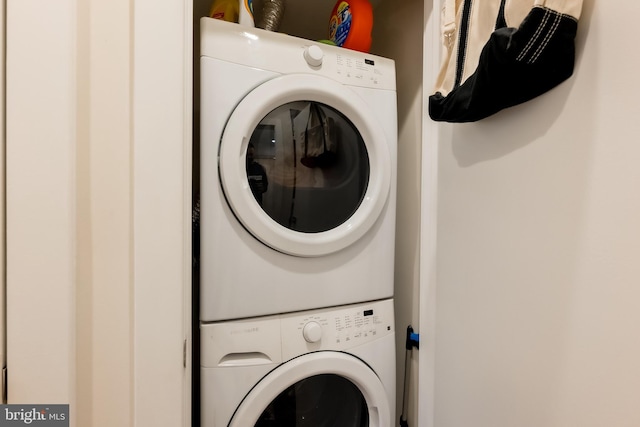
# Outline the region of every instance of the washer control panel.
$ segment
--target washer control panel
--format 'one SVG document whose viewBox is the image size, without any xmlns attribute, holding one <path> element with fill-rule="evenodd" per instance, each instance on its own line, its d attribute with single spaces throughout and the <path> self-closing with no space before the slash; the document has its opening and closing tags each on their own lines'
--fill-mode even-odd
<svg viewBox="0 0 640 427">
<path fill-rule="evenodd" d="M 393 299 L 302 312 L 203 324 L 200 328 L 201 338 L 201 367 L 251 366 L 278 363 L 309 352 L 325 350 L 346 351 L 394 333 Z"/>
<path fill-rule="evenodd" d="M 346 350 L 377 339 L 394 332 L 393 307 L 393 300 L 387 300 L 361 304 L 357 304 L 334 308 L 310 311 L 298 314 L 282 315 L 281 319 L 282 349 L 284 358 L 306 351 L 331 350 Z"/>
</svg>

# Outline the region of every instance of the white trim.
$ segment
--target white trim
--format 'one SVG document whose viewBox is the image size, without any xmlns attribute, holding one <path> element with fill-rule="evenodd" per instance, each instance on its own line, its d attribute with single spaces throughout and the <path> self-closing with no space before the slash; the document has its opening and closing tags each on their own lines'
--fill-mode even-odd
<svg viewBox="0 0 640 427">
<path fill-rule="evenodd" d="M 6 243 L 5 200 L 6 194 L 5 187 L 5 151 L 6 147 L 5 120 L 5 86 L 6 82 L 5 78 L 6 56 L 5 41 L 6 27 L 5 23 L 6 13 L 6 1 L 3 0 L 0 4 L 0 115 L 0 272 L 2 272 L 2 276 L 0 280 L 0 369 L 6 367 L 6 276 L 6 256 L 5 249 Z M 4 395 L 5 387 L 5 376 L 2 374 L 2 399 L 0 403 L 5 403 L 7 397 Z"/>
<path fill-rule="evenodd" d="M 185 0 L 184 4 L 183 29 L 184 45 L 183 58 L 184 64 L 183 89 L 184 93 L 183 118 L 184 122 L 183 135 L 183 157 L 182 161 L 183 205 L 184 212 L 182 237 L 183 243 L 183 280 L 181 285 L 183 292 L 183 320 L 184 324 L 183 333 L 185 372 L 182 384 L 183 427 L 198 427 L 192 425 L 192 389 L 193 355 L 192 351 L 193 345 L 192 314 L 193 309 L 192 278 L 192 228 L 193 154 L 193 78 L 194 74 L 193 67 L 193 48 L 194 26 L 193 22 L 194 10 L 194 1 Z"/>
<path fill-rule="evenodd" d="M 439 56 L 441 48 L 440 35 L 440 20 L 441 0 L 437 0 L 433 2 L 425 1 L 425 22 L 423 62 L 423 109 L 422 174 L 420 260 L 420 330 L 419 373 L 418 382 L 419 396 L 418 425 L 422 427 L 435 427 L 435 353 L 436 291 L 437 208 L 438 192 L 438 163 L 439 125 L 428 117 L 428 97 L 431 93 L 439 71 Z"/>
<path fill-rule="evenodd" d="M 192 5 L 183 0 L 166 0 L 160 8 L 155 0 L 134 0 L 133 9 L 133 136 L 134 330 L 134 426 L 139 427 L 172 427 L 190 424 L 188 391 L 190 382 L 189 372 L 183 365 L 184 340 L 189 337 L 190 305 L 190 244 L 191 216 L 190 212 L 191 154 L 191 69 L 189 48 L 192 29 Z"/>
</svg>

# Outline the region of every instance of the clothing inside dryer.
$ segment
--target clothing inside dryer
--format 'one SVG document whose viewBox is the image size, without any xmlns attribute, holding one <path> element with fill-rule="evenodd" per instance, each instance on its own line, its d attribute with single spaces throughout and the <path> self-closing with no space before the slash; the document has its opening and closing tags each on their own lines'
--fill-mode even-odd
<svg viewBox="0 0 640 427">
<path fill-rule="evenodd" d="M 332 374 L 323 374 L 307 378 L 296 383 L 280 393 L 277 397 L 263 412 L 255 425 L 257 427 L 301 427 L 305 426 L 314 427 L 365 427 L 369 426 L 368 408 L 364 397 L 358 388 L 350 381 L 340 376 Z"/>
<path fill-rule="evenodd" d="M 256 201 L 273 220 L 292 230 L 308 233 L 328 231 L 346 222 L 360 206 L 367 188 L 370 172 L 369 158 L 364 140 L 352 122 L 337 110 L 325 104 L 311 101 L 297 101 L 280 106 L 266 115 L 253 131 L 246 155 L 247 179 Z"/>
</svg>

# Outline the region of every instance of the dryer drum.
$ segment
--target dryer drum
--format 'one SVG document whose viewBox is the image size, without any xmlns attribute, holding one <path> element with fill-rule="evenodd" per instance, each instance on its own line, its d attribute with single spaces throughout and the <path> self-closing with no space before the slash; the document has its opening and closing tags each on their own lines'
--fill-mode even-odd
<svg viewBox="0 0 640 427">
<path fill-rule="evenodd" d="M 264 116 L 252 131 L 245 157 L 246 177 L 253 195 L 260 208 L 260 214 L 266 213 L 269 218 L 287 229 L 301 233 L 319 233 L 333 230 L 348 221 L 361 206 L 369 185 L 371 173 L 371 165 L 368 148 L 358 128 L 345 116 L 333 107 L 317 101 L 293 101 L 277 107 Z M 235 187 L 227 190 L 230 195 Z"/>
</svg>

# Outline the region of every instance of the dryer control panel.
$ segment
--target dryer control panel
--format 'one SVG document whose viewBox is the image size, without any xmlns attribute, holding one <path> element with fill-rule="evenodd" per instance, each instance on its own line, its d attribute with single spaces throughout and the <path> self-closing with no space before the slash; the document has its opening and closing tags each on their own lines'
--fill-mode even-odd
<svg viewBox="0 0 640 427">
<path fill-rule="evenodd" d="M 201 56 L 210 57 L 259 69 L 284 74 L 312 74 L 327 77 L 346 85 L 396 91 L 395 63 L 392 59 L 291 36 L 276 32 L 242 26 L 221 20 L 201 17 Z"/>
</svg>

